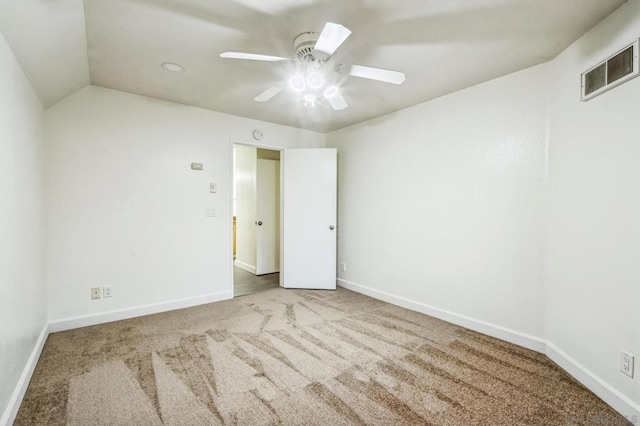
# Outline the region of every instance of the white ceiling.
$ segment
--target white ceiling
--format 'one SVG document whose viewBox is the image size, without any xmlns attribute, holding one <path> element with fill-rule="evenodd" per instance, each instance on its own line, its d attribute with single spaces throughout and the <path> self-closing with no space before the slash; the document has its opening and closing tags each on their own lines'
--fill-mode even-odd
<svg viewBox="0 0 640 426">
<path fill-rule="evenodd" d="M 82 0 L 0 0 L 0 31 L 8 43 L 45 108 L 54 104 L 90 84 L 86 44 L 83 5 Z"/>
<path fill-rule="evenodd" d="M 588 30 L 622 4 L 625 0 L 237 0 L 85 0 L 84 4 L 79 0 L 0 0 L 0 29 L 12 48 L 44 105 L 48 107 L 89 83 L 151 97 L 277 123 L 326 132 L 379 116 L 552 59 Z M 343 82 L 342 91 L 350 107 L 342 111 L 333 111 L 327 104 L 304 108 L 292 93 L 284 91 L 267 103 L 256 103 L 253 98 L 273 85 L 287 80 L 292 64 L 220 59 L 219 52 L 239 51 L 292 57 L 292 41 L 300 32 L 321 31 L 327 21 L 342 24 L 354 32 L 333 56 L 336 61 L 398 70 L 406 73 L 406 82 L 400 86 L 352 77 Z M 182 73 L 169 73 L 159 66 L 164 61 L 178 62 L 187 70 Z"/>
</svg>

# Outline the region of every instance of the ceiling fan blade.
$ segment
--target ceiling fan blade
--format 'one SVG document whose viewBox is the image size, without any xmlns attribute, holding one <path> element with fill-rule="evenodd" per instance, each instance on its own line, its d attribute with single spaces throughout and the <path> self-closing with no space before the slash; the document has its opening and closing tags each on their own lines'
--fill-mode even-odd
<svg viewBox="0 0 640 426">
<path fill-rule="evenodd" d="M 275 86 L 268 89 L 256 97 L 255 96 L 254 101 L 259 102 L 265 102 L 269 100 L 281 92 L 284 88 L 284 87 L 279 86 Z"/>
<path fill-rule="evenodd" d="M 348 38 L 351 33 L 351 31 L 342 25 L 328 22 L 323 29 L 314 47 L 314 50 L 330 55 L 332 55 L 344 41 Z"/>
<path fill-rule="evenodd" d="M 336 91 L 331 97 L 327 97 L 327 100 L 332 108 L 332 109 L 337 111 L 342 110 L 348 107 L 348 105 L 346 101 L 342 95 L 339 91 Z"/>
<path fill-rule="evenodd" d="M 283 61 L 287 61 L 291 59 L 289 58 L 257 54 L 238 52 L 224 52 L 220 54 L 220 58 L 235 59 L 240 59 L 261 61 L 274 62 Z"/>
<path fill-rule="evenodd" d="M 352 65 L 349 74 L 353 76 L 375 80 L 395 84 L 402 84 L 405 80 L 405 74 L 402 72 L 389 70 L 378 68 L 356 65 Z"/>
</svg>

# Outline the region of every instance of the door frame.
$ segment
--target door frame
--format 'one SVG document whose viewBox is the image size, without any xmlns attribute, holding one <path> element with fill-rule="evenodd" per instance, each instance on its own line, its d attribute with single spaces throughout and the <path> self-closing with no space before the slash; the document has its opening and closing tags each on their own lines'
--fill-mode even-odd
<svg viewBox="0 0 640 426">
<path fill-rule="evenodd" d="M 233 247 L 233 207 L 234 203 L 233 196 L 234 193 L 233 188 L 235 171 L 233 161 L 235 145 L 271 150 L 280 152 L 280 160 L 281 162 L 279 183 L 280 187 L 280 198 L 279 202 L 280 216 L 280 227 L 279 231 L 280 245 L 280 267 L 279 284 L 282 288 L 283 280 L 283 238 L 284 224 L 282 211 L 283 207 L 283 171 L 282 163 L 283 153 L 286 148 L 267 145 L 255 142 L 232 138 L 230 141 L 231 150 L 230 151 L 230 174 L 231 190 L 229 191 L 230 211 L 230 221 L 229 225 L 230 235 L 230 243 L 229 252 L 231 261 L 230 274 L 230 291 L 233 299 L 235 297 L 234 292 L 234 270 Z"/>
</svg>

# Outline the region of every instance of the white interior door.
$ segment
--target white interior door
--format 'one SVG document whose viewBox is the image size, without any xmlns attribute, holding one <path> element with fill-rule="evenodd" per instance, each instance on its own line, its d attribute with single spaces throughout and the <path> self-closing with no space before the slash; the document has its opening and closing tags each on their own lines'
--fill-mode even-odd
<svg viewBox="0 0 640 426">
<path fill-rule="evenodd" d="M 337 170 L 337 149 L 292 149 L 283 151 L 282 165 L 283 169 L 283 271 L 282 284 L 284 288 L 336 289 L 336 250 Z"/>
<path fill-rule="evenodd" d="M 256 200 L 256 275 L 268 274 L 278 272 L 280 267 L 280 225 L 279 210 L 280 162 L 276 160 L 257 159 Z"/>
</svg>

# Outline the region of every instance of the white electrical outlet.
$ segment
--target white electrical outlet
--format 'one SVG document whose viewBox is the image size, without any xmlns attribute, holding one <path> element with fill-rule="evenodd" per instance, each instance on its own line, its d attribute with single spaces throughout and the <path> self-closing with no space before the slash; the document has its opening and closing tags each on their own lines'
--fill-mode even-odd
<svg viewBox="0 0 640 426">
<path fill-rule="evenodd" d="M 341 264 L 341 270 L 342 272 L 346 272 L 347 269 L 346 264 L 347 263 L 343 262 Z"/>
<path fill-rule="evenodd" d="M 620 371 L 625 374 L 632 378 L 634 374 L 634 356 L 624 351 L 621 351 L 620 366 Z"/>
<path fill-rule="evenodd" d="M 215 209 L 211 208 L 206 208 L 205 211 L 205 216 L 208 217 L 216 217 L 216 213 Z"/>
<path fill-rule="evenodd" d="M 104 298 L 108 298 L 112 296 L 112 290 L 111 286 L 104 286 L 103 289 L 103 296 Z"/>
<path fill-rule="evenodd" d="M 99 287 L 93 287 L 95 288 L 91 288 L 91 299 L 99 299 L 102 297 L 101 294 L 101 288 Z"/>
</svg>

